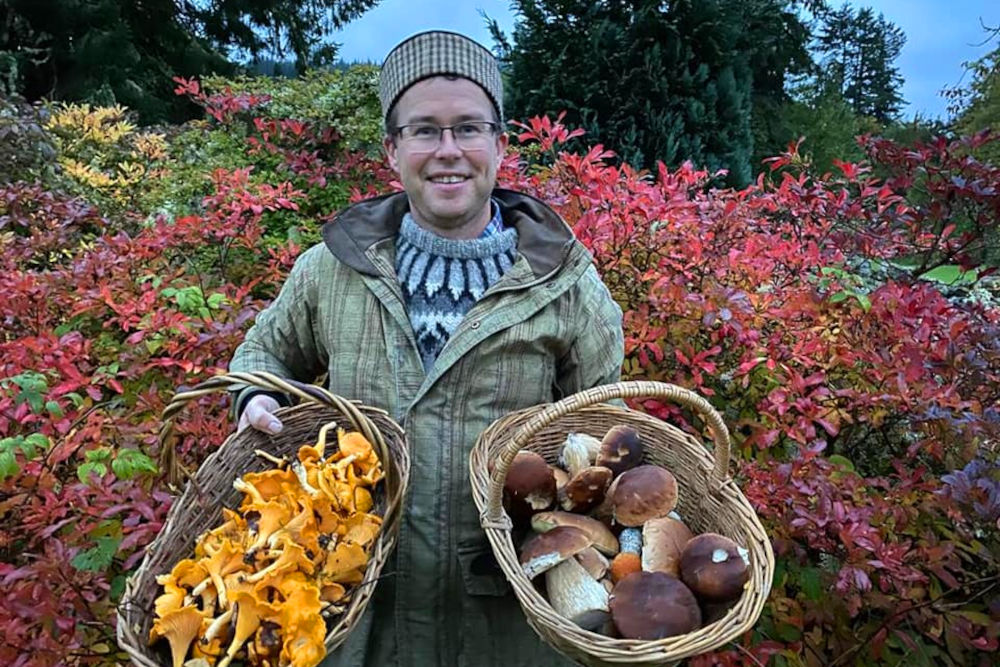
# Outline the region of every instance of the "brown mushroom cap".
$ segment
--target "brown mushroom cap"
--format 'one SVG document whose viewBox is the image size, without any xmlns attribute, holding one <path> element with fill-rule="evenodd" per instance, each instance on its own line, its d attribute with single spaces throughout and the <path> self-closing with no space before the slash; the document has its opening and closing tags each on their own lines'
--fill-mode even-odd
<svg viewBox="0 0 1000 667">
<path fill-rule="evenodd" d="M 570 478 L 569 473 L 559 467 L 550 465 L 552 471 L 556 482 L 556 489 L 557 493 L 569 482 Z"/>
<path fill-rule="evenodd" d="M 574 556 L 574 557 L 594 580 L 600 580 L 604 578 L 609 568 L 610 564 L 607 558 L 599 551 L 593 547 L 589 547 Z"/>
<path fill-rule="evenodd" d="M 578 528 L 567 526 L 560 526 L 541 534 L 536 535 L 525 542 L 521 550 L 520 563 L 526 576 L 531 579 L 591 546 L 591 542 L 585 531 Z"/>
<path fill-rule="evenodd" d="M 515 457 L 509 469 L 504 485 L 504 505 L 514 522 L 522 522 L 527 520 L 533 512 L 548 509 L 556 499 L 556 485 L 555 478 L 549 465 L 539 454 L 527 451 L 519 451 Z"/>
<path fill-rule="evenodd" d="M 642 536 L 643 541 L 642 554 L 642 569 L 646 571 L 661 571 L 679 577 L 681 555 L 687 543 L 694 536 L 689 528 L 681 522 L 668 516 L 649 520 L 643 525 Z"/>
<path fill-rule="evenodd" d="M 592 466 L 581 469 L 559 492 L 559 502 L 562 509 L 568 512 L 586 513 L 600 504 L 604 499 L 613 477 L 612 471 L 608 468 Z"/>
<path fill-rule="evenodd" d="M 558 511 L 536 513 L 532 518 L 531 526 L 536 532 L 543 533 L 560 526 L 569 526 L 583 530 L 592 542 L 594 547 L 603 553 L 609 555 L 615 555 L 619 550 L 618 540 L 610 530 L 601 522 L 588 516 Z"/>
<path fill-rule="evenodd" d="M 740 596 L 749 577 L 749 560 L 748 553 L 729 538 L 715 533 L 703 533 L 691 539 L 683 549 L 680 565 L 681 579 L 700 597 L 708 601 L 718 602 L 732 600 Z"/>
<path fill-rule="evenodd" d="M 676 479 L 668 470 L 655 465 L 641 465 L 624 472 L 616 479 L 611 499 L 615 522 L 627 526 L 639 526 L 649 520 L 667 515 L 676 506 L 678 490 Z"/>
<path fill-rule="evenodd" d="M 641 464 L 644 450 L 639 434 L 634 428 L 624 425 L 619 425 L 611 428 L 603 438 L 595 460 L 595 465 L 609 467 L 616 477 L 624 472 Z"/>
<path fill-rule="evenodd" d="M 627 576 L 617 583 L 613 590 L 609 606 L 615 626 L 624 638 L 647 640 L 659 639 L 687 633 L 697 629 L 701 624 L 701 612 L 696 597 L 680 580 L 661 572 L 644 572 L 640 571 Z"/>
</svg>

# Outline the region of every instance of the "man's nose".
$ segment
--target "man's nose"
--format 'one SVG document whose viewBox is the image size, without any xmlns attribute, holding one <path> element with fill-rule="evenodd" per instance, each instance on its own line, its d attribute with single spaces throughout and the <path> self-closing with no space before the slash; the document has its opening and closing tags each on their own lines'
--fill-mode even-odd
<svg viewBox="0 0 1000 667">
<path fill-rule="evenodd" d="M 440 157 L 460 157 L 463 153 L 456 141 L 453 128 L 443 128 L 437 149 L 434 153 Z"/>
</svg>

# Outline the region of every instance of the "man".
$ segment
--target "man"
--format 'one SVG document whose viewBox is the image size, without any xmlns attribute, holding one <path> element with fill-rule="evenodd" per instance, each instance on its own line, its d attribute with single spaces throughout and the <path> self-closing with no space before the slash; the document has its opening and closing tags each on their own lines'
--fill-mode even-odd
<svg viewBox="0 0 1000 667">
<path fill-rule="evenodd" d="M 461 35 L 427 31 L 402 42 L 386 58 L 380 77 L 380 96 L 386 125 L 385 150 L 406 191 L 351 205 L 322 229 L 324 242 L 302 253 L 276 300 L 258 318 L 229 366 L 234 371 L 262 370 L 308 382 L 327 371 L 330 390 L 384 409 L 405 428 L 411 448 L 412 472 L 399 539 L 368 612 L 342 648 L 326 659 L 325 665 L 473 665 L 477 667 L 560 664 L 565 661 L 530 630 L 481 530 L 468 479 L 468 456 L 477 436 L 493 421 L 513 411 L 618 380 L 623 356 L 622 314 L 596 273 L 591 256 L 552 209 L 532 197 L 495 188 L 496 174 L 508 142 L 502 130 L 502 88 L 498 66 L 488 50 Z M 273 413 L 283 398 L 247 389 L 239 395 L 240 424 L 273 433 L 281 428 Z"/>
</svg>

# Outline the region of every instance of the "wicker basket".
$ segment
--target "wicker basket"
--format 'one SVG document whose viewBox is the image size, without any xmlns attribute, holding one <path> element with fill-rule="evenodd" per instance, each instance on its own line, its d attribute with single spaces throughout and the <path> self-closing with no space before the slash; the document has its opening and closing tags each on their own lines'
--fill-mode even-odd
<svg viewBox="0 0 1000 667">
<path fill-rule="evenodd" d="M 172 420 L 187 402 L 213 392 L 230 390 L 245 385 L 287 393 L 300 399 L 299 405 L 276 411 L 284 426 L 281 434 L 270 436 L 251 428 L 229 437 L 221 447 L 209 456 L 189 481 L 183 493 L 173 504 L 162 530 L 151 544 L 140 567 L 127 583 L 118 611 L 117 624 L 118 643 L 139 667 L 160 667 L 169 664 L 167 652 L 162 654 L 148 646 L 149 631 L 153 621 L 154 602 L 159 593 L 156 577 L 171 570 L 176 562 L 192 554 L 197 536 L 220 524 L 222 506 L 233 508 L 239 504 L 242 495 L 232 487 L 233 480 L 245 473 L 269 468 L 273 465 L 254 453 L 256 449 L 293 459 L 301 445 L 315 442 L 320 427 L 332 420 L 346 428 L 358 430 L 371 442 L 383 466 L 385 478 L 373 491 L 374 511 L 383 517 L 382 528 L 374 545 L 363 583 L 354 589 L 348 607 L 329 630 L 325 642 L 328 653 L 341 644 L 361 617 L 372 595 L 382 569 L 394 545 L 401 517 L 401 508 L 409 477 L 409 456 L 405 433 L 384 411 L 341 398 L 319 387 L 287 381 L 266 373 L 233 373 L 215 377 L 175 396 L 163 413 L 164 424 L 160 434 L 162 447 L 172 449 Z"/>
<path fill-rule="evenodd" d="M 637 381 L 605 385 L 578 393 L 556 403 L 529 408 L 497 420 L 481 434 L 473 449 L 470 464 L 473 495 L 494 554 L 513 587 L 530 625 L 546 642 L 565 655 L 585 665 L 669 665 L 687 657 L 717 649 L 752 627 L 762 611 L 774 573 L 774 558 L 770 542 L 753 509 L 728 475 L 730 437 L 720 415 L 700 396 L 683 388 L 657 382 Z M 722 619 L 687 634 L 654 641 L 615 639 L 585 630 L 557 614 L 522 571 L 511 535 L 511 521 L 502 508 L 503 486 L 510 464 L 521 448 L 541 454 L 550 464 L 556 462 L 567 432 L 581 432 L 600 438 L 615 424 L 627 424 L 639 431 L 645 446 L 644 462 L 663 466 L 673 473 L 679 485 L 678 511 L 694 533 L 713 531 L 730 537 L 750 551 L 750 580 L 744 594 Z M 696 410 L 711 428 L 714 438 L 714 459 L 701 441 L 647 414 L 603 403 L 611 399 L 639 397 L 666 399 Z M 488 471 L 491 462 L 496 462 L 492 477 Z"/>
</svg>

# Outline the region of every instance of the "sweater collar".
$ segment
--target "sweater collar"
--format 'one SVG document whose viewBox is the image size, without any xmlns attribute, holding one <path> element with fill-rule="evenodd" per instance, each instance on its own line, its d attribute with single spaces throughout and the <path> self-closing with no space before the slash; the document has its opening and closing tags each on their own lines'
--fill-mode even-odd
<svg viewBox="0 0 1000 667">
<path fill-rule="evenodd" d="M 343 210 L 331 221 L 323 225 L 321 232 L 326 246 L 339 260 L 363 274 L 378 275 L 378 271 L 366 253 L 373 245 L 397 235 L 403 216 L 410 209 L 406 192 L 398 192 L 362 201 Z M 499 188 L 493 191 L 492 196 L 499 206 L 505 225 L 516 229 L 518 236 L 517 252 L 525 257 L 534 275 L 540 277 L 547 275 L 565 263 L 574 242 L 572 230 L 547 204 L 529 195 Z"/>
</svg>

